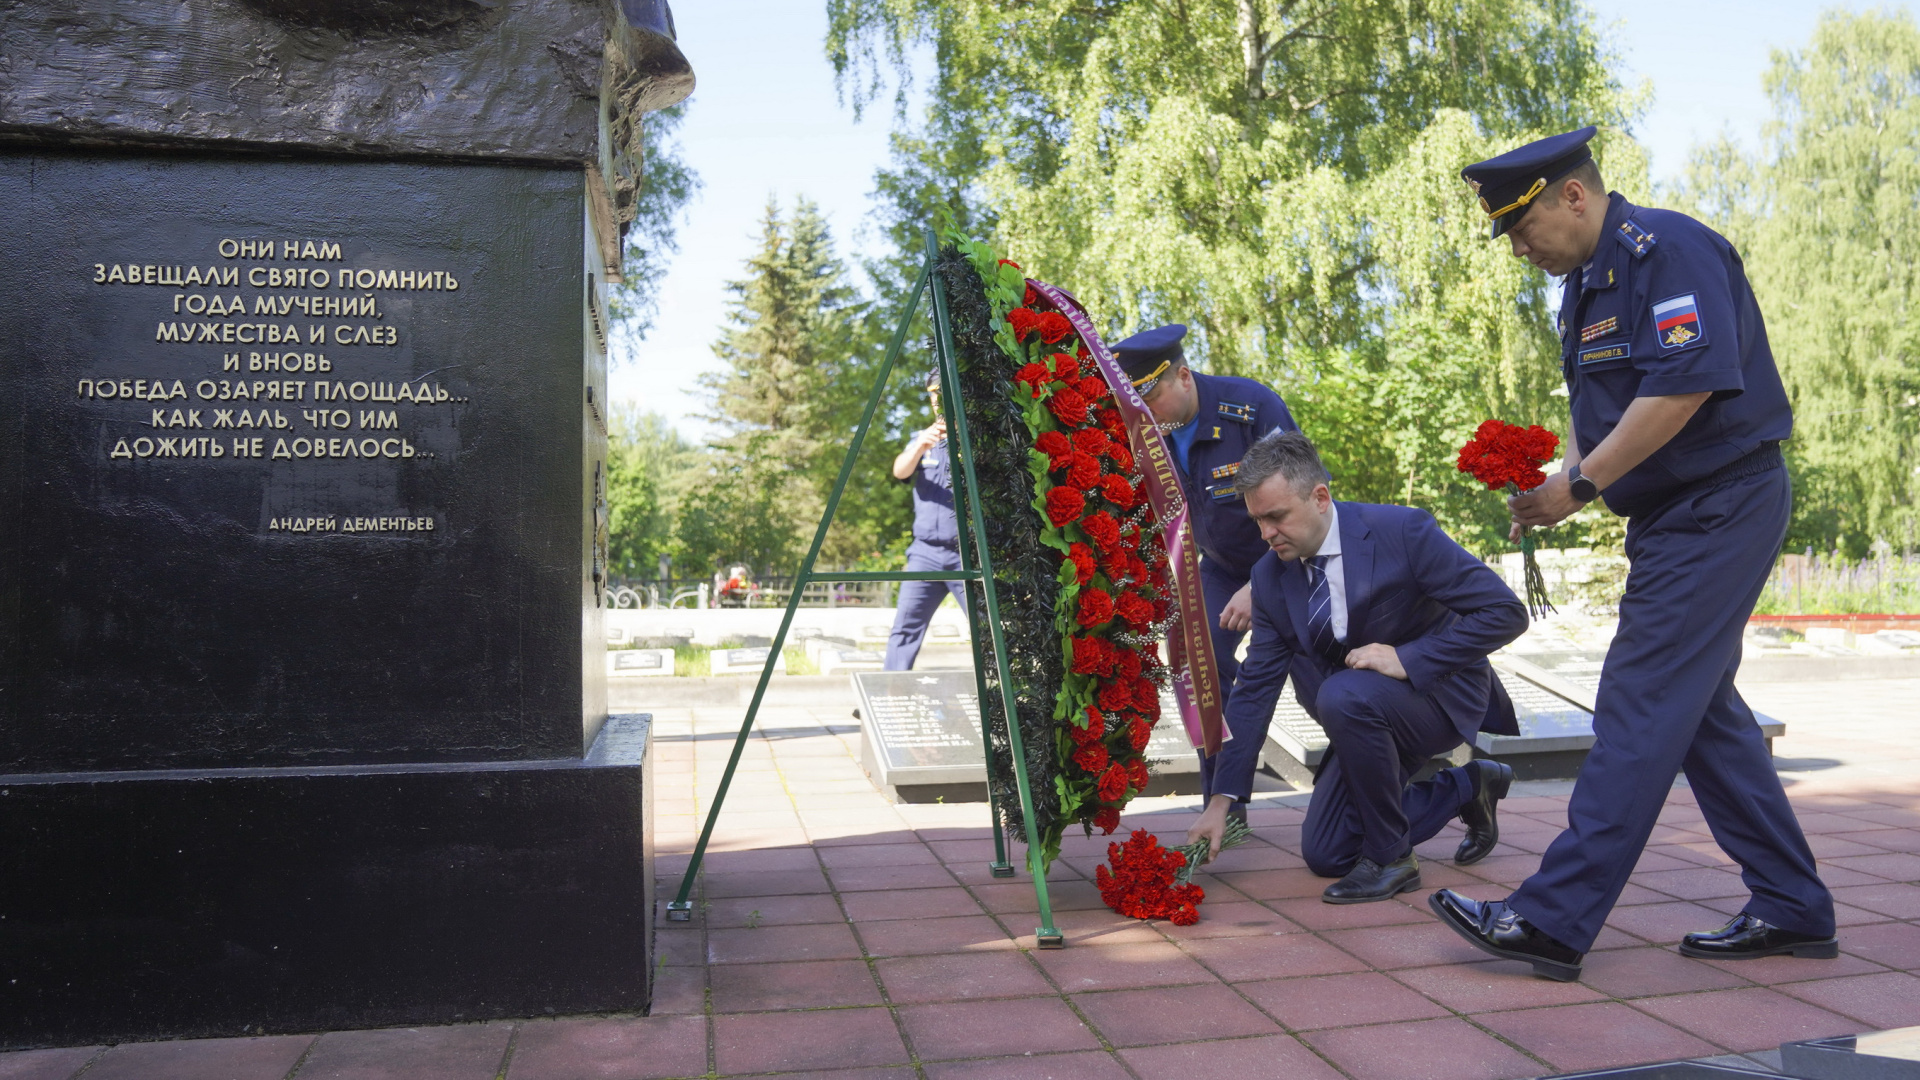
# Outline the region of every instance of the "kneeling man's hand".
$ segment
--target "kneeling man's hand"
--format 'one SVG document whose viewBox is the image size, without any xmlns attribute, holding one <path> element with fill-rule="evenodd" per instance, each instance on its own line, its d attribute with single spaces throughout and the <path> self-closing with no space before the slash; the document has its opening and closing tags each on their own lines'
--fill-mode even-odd
<svg viewBox="0 0 1920 1080">
<path fill-rule="evenodd" d="M 1218 620 L 1219 628 L 1232 632 L 1244 632 L 1251 628 L 1252 618 L 1251 582 L 1240 588 L 1229 600 L 1223 609 Z"/>
<path fill-rule="evenodd" d="M 1346 659 L 1346 665 L 1351 669 L 1376 671 L 1392 678 L 1405 681 L 1408 676 L 1394 648 L 1385 644 L 1375 643 L 1361 646 L 1350 651 Z"/>
<path fill-rule="evenodd" d="M 1191 826 L 1187 834 L 1186 844 L 1191 844 L 1203 839 L 1209 840 L 1209 850 L 1207 858 L 1202 862 L 1209 862 L 1219 854 L 1226 826 L 1227 811 L 1233 801 L 1229 796 L 1215 795 L 1209 801 L 1198 820 Z"/>
</svg>

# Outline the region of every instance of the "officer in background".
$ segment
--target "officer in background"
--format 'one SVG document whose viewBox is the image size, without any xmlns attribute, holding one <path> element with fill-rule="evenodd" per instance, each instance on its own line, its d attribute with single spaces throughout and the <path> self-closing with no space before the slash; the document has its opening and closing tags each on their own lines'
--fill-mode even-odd
<svg viewBox="0 0 1920 1080">
<path fill-rule="evenodd" d="M 1559 326 L 1572 423 L 1563 469 L 1533 491 L 1509 500 L 1515 528 L 1555 526 L 1598 496 L 1628 521 L 1626 548 L 1631 568 L 1597 695 L 1592 746 L 1567 808 L 1570 826 L 1552 843 L 1537 872 L 1504 901 L 1480 902 L 1440 889 L 1429 902 L 1441 919 L 1488 953 L 1531 963 L 1538 974 L 1572 980 L 1637 862 L 1678 771 L 1683 771 L 1716 841 L 1740 866 L 1752 897 L 1724 928 L 1685 935 L 1679 951 L 1701 959 L 1837 955 L 1834 908 L 1752 713 L 1734 687 L 1745 624 L 1780 552 L 1792 500 L 1780 447 L 1793 422 L 1759 309 L 1736 251 L 1723 237 L 1681 213 L 1635 206 L 1605 188 L 1587 146 L 1596 129 L 1588 126 L 1468 167 L 1462 172 L 1492 220 L 1492 236 L 1508 236 L 1513 254 L 1564 280 Z"/>
<path fill-rule="evenodd" d="M 1112 346 L 1119 364 L 1138 391 L 1171 446 L 1196 545 L 1201 553 L 1199 569 L 1224 706 L 1240 666 L 1235 654 L 1253 619 L 1250 577 L 1254 564 L 1269 551 L 1235 483 L 1245 451 L 1269 432 L 1300 430 L 1280 395 L 1253 379 L 1195 373 L 1186 365 L 1181 342 L 1188 328 L 1176 323 L 1138 333 Z M 1213 795 L 1214 762 L 1202 755 L 1203 806 Z M 1235 815 L 1243 817 L 1247 792 L 1235 792 Z"/>
<path fill-rule="evenodd" d="M 913 528 L 905 569 L 909 571 L 960 570 L 962 565 L 958 547 L 958 524 L 953 497 L 945 418 L 941 412 L 939 375 L 936 370 L 927 381 L 935 422 L 916 434 L 894 460 L 892 471 L 896 480 L 912 482 Z M 931 619 L 949 591 L 964 611 L 966 599 L 962 581 L 908 581 L 900 583 L 895 621 L 891 631 L 883 669 L 890 671 L 912 670 Z"/>
</svg>

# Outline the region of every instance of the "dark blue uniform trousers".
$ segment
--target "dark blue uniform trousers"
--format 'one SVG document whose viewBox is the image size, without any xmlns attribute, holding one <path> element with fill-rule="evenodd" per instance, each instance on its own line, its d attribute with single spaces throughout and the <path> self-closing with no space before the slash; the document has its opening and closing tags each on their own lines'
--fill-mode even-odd
<svg viewBox="0 0 1920 1080">
<path fill-rule="evenodd" d="M 1643 850 L 1677 772 L 1683 770 L 1716 843 L 1738 863 L 1752 896 L 1744 911 L 1792 932 L 1829 936 L 1835 928 L 1832 900 L 1773 766 L 1755 718 L 1734 688 L 1745 624 L 1780 551 L 1791 503 L 1790 482 L 1784 467 L 1684 495 L 1630 522 L 1625 545 L 1631 564 L 1616 634 L 1603 669 L 1594 720 L 1596 741 L 1579 774 L 1568 808 L 1569 827 L 1551 845 L 1539 869 L 1508 900 L 1512 907 L 1541 930 L 1578 951 L 1589 950 Z"/>
<path fill-rule="evenodd" d="M 1236 653 L 1247 632 L 1223 630 L 1219 624 L 1220 615 L 1235 593 L 1247 585 L 1249 577 L 1236 574 L 1212 560 L 1203 557 L 1199 565 L 1203 597 L 1216 665 L 1220 678 L 1220 702 L 1223 713 L 1240 665 Z M 1203 802 L 1210 799 L 1213 792 L 1213 764 L 1201 750 L 1195 750 L 1200 759 Z M 1244 802 L 1235 802 L 1235 808 L 1244 808 Z M 1265 738 L 1262 733 L 1251 737 Z"/>
<path fill-rule="evenodd" d="M 1431 697 L 1417 692 L 1406 682 L 1372 671 L 1347 669 L 1335 672 L 1320 686 L 1314 705 L 1331 744 L 1316 776 L 1311 802 L 1302 825 L 1302 855 L 1310 870 L 1319 876 L 1340 877 L 1351 871 L 1362 855 L 1382 865 L 1404 858 L 1413 847 L 1435 835 L 1454 818 L 1472 793 L 1472 780 L 1464 768 L 1445 769 L 1426 781 L 1409 785 L 1408 780 L 1432 758 L 1459 746 L 1461 738 L 1453 723 Z"/>
<path fill-rule="evenodd" d="M 884 669 L 890 671 L 912 670 L 933 614 L 950 591 L 964 612 L 967 604 L 963 581 L 908 581 L 900 583 L 896 615 L 885 656 Z M 939 545 L 916 539 L 908 547 L 905 571 L 960 570 L 961 561 L 957 546 Z"/>
</svg>

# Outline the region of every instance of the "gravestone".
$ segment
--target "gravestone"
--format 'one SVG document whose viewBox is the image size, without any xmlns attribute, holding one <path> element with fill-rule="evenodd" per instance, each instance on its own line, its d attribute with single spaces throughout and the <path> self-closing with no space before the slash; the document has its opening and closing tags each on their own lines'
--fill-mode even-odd
<svg viewBox="0 0 1920 1080">
<path fill-rule="evenodd" d="M 607 675 L 619 677 L 672 677 L 675 673 L 675 651 L 671 649 L 656 649 L 639 648 L 633 649 L 611 650 L 607 652 Z"/>
<path fill-rule="evenodd" d="M 709 654 L 710 674 L 715 676 L 726 675 L 760 675 L 764 670 L 772 648 L 764 647 L 713 649 Z M 783 675 L 786 671 L 784 650 L 774 661 L 774 671 Z"/>
<path fill-rule="evenodd" d="M 634 213 L 640 114 L 684 97 L 692 82 L 661 1 L 526 0 L 511 6 L 440 0 L 299 4 L 278 0 L 46 0 L 9 11 L 0 81 L 0 291 L 0 729 L 0 1047 L 380 1026 L 648 1007 L 652 892 L 646 719 L 605 714 L 605 288 L 619 279 L 623 224 Z"/>
<path fill-rule="evenodd" d="M 861 731 L 861 763 L 878 789 L 907 803 L 944 799 L 985 801 L 986 776 L 976 678 L 972 671 L 890 672 L 859 672 L 852 677 L 859 700 Z"/>
<path fill-rule="evenodd" d="M 820 674 L 827 675 L 858 671 L 880 671 L 884 665 L 884 654 L 874 651 L 850 649 L 823 649 L 818 651 L 816 661 Z"/>
</svg>

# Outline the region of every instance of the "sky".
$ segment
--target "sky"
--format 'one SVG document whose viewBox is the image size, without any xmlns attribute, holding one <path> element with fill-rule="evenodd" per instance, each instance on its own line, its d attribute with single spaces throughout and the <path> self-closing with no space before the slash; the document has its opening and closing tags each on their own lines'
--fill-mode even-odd
<svg viewBox="0 0 1920 1080">
<path fill-rule="evenodd" d="M 686 0 L 674 10 L 681 48 L 691 61 L 698 81 L 680 137 L 685 160 L 700 176 L 703 187 L 688 206 L 662 289 L 659 316 L 649 338 L 614 355 L 610 396 L 668 416 L 685 436 L 698 441 L 708 434 L 698 376 L 717 367 L 710 347 L 722 327 L 728 296 L 725 287 L 757 245 L 760 221 L 770 196 L 788 208 L 799 195 L 819 203 L 845 256 L 879 251 L 885 241 L 866 219 L 875 171 L 886 164 L 890 99 L 857 120 L 838 94 L 822 45 L 826 29 L 824 0 Z M 1630 86 L 1650 81 L 1653 99 L 1634 133 L 1649 149 L 1656 183 L 1679 176 L 1692 146 L 1726 131 L 1754 147 L 1769 110 L 1761 82 L 1774 50 L 1804 48 L 1825 5 L 1810 0 L 1587 0 L 1623 61 L 1622 80 Z M 1912 0 L 1877 5 L 1912 11 Z"/>
</svg>

